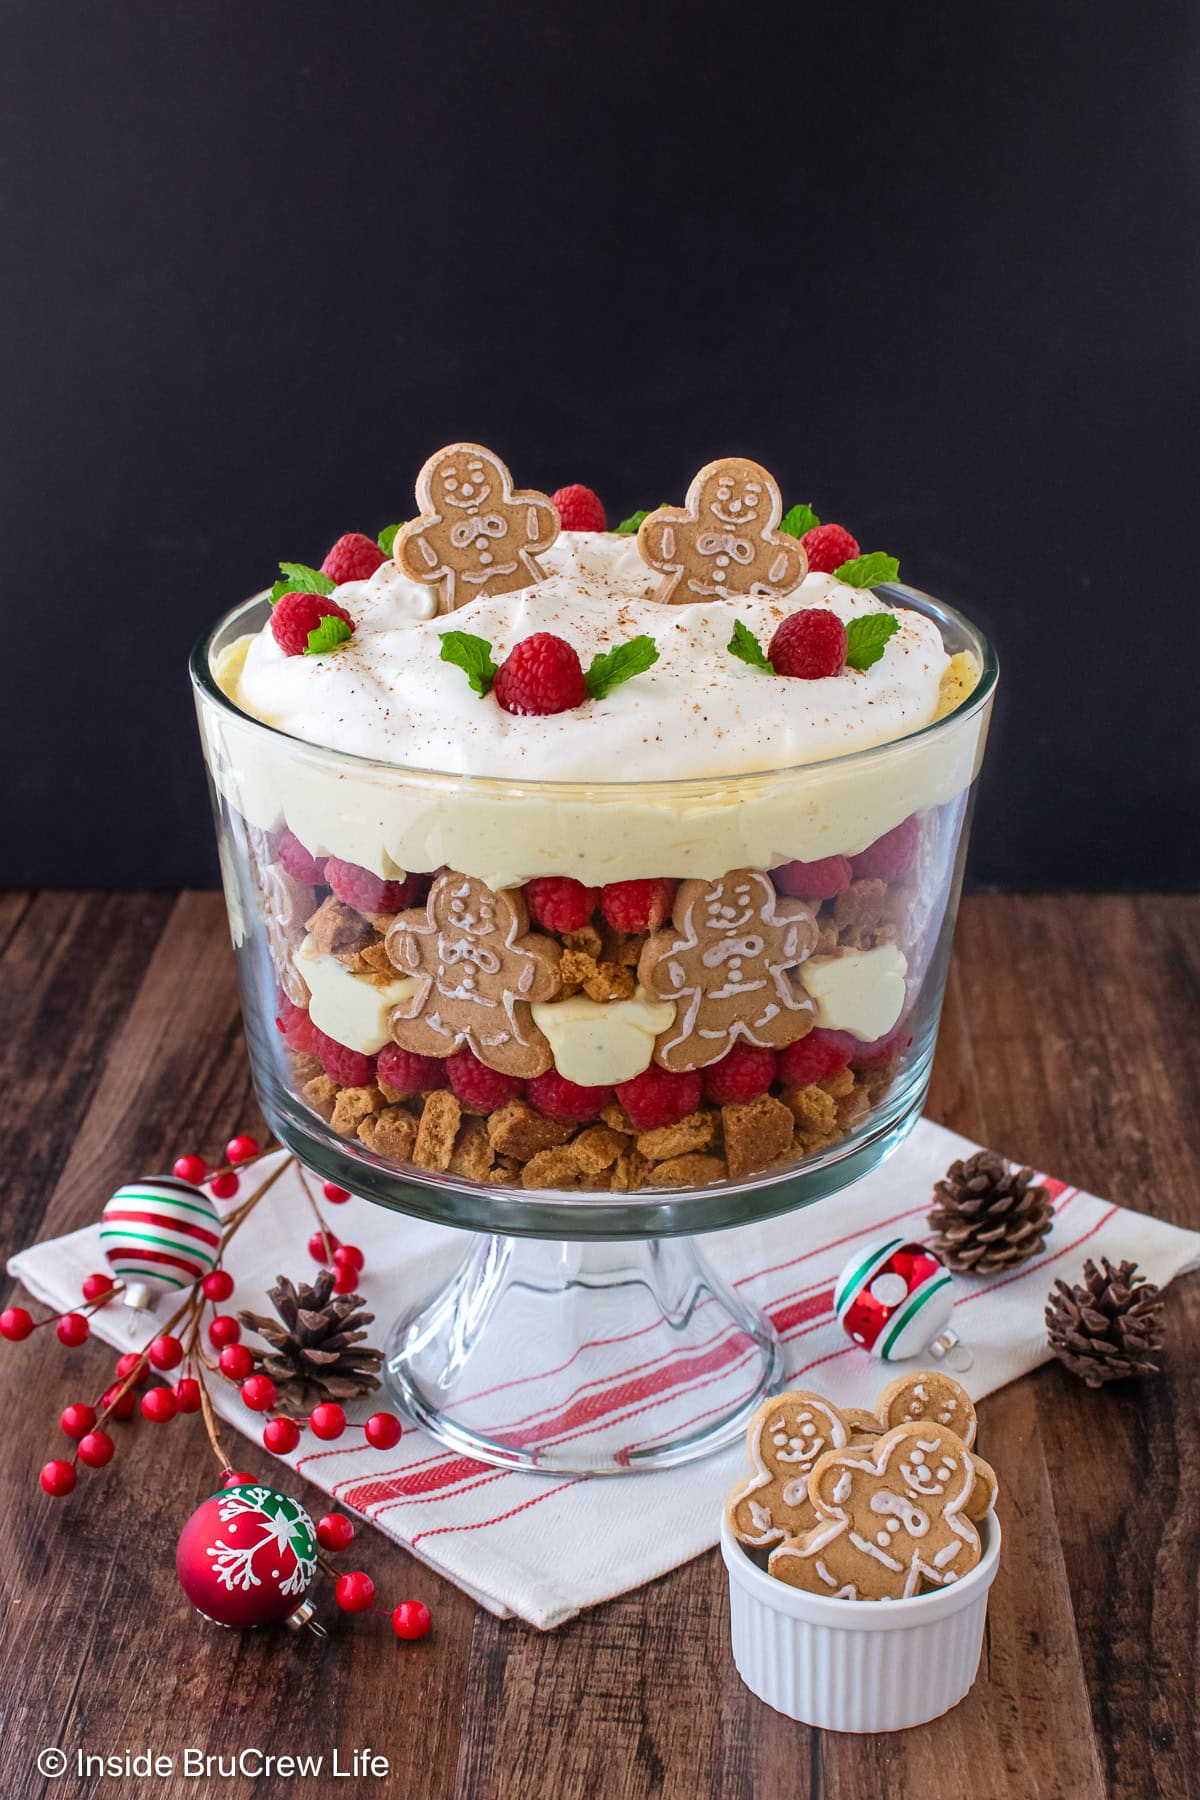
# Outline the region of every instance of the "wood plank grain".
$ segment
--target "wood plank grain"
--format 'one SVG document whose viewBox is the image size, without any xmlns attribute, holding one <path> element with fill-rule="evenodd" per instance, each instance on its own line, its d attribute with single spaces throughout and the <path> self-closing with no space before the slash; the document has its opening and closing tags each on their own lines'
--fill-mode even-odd
<svg viewBox="0 0 1200 1800">
<path fill-rule="evenodd" d="M 1200 1465 L 1200 1282 L 1182 1281 L 1167 1297 L 1169 1344 L 1161 1377 L 1092 1394 L 1054 1364 L 982 1404 L 982 1443 L 1004 1480 L 1005 1558 L 993 1594 L 983 1674 L 967 1700 L 947 1718 L 914 1732 L 866 1740 L 812 1732 L 763 1708 L 738 1681 L 729 1659 L 725 1576 L 715 1552 L 546 1636 L 489 1616 L 374 1533 L 363 1532 L 361 1562 L 390 1597 L 417 1592 L 435 1608 L 436 1634 L 423 1646 L 397 1647 L 384 1620 L 337 1622 L 325 1647 L 270 1633 L 234 1637 L 200 1625 L 181 1602 L 171 1566 L 176 1525 L 211 1480 L 186 1423 L 122 1431 L 118 1464 L 63 1504 L 43 1499 L 29 1475 L 55 1449 L 52 1419 L 105 1353 L 26 1345 L 5 1350 L 10 1379 L 33 1381 L 36 1397 L 11 1410 L 9 1503 L 0 1519 L 0 1572 L 13 1629 L 0 1644 L 6 1727 L 0 1743 L 0 1793 L 111 1794 L 112 1783 L 45 1784 L 30 1762 L 40 1744 L 140 1747 L 320 1751 L 372 1742 L 404 1773 L 374 1788 L 326 1778 L 304 1785 L 315 1796 L 377 1791 L 522 1800 L 754 1794 L 757 1800 L 877 1800 L 880 1794 L 1140 1800 L 1191 1795 L 1200 1763 L 1196 1670 Z M 1200 1225 L 1200 899 L 985 897 L 964 902 L 928 1110 L 947 1124 L 1135 1207 Z M 119 1179 L 190 1144 L 211 1153 L 233 1128 L 257 1126 L 241 1042 L 236 991 L 219 898 L 49 896 L 0 902 L 0 975 L 17 998 L 18 1032 L 0 1048 L 21 1134 L 6 1228 L 12 1243 L 84 1223 Z M 280 1791 L 267 1780 L 214 1784 L 232 1796 Z M 235 1438 L 247 1467 L 268 1473 L 271 1461 Z M 171 1779 L 155 1792 L 193 1796 L 198 1784 Z"/>
</svg>

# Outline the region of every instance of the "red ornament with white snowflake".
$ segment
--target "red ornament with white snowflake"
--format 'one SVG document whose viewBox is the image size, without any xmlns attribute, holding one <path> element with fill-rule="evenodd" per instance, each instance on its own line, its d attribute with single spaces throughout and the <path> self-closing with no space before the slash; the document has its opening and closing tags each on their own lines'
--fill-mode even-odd
<svg viewBox="0 0 1200 1800">
<path fill-rule="evenodd" d="M 177 1575 L 190 1601 L 205 1618 L 228 1629 L 245 1630 L 281 1619 L 296 1628 L 311 1621 L 312 1608 L 306 1597 L 317 1570 L 317 1542 L 309 1514 L 292 1498 L 262 1484 L 244 1483 L 230 1486 L 211 1496 L 191 1515 L 179 1538 L 176 1556 Z"/>
</svg>

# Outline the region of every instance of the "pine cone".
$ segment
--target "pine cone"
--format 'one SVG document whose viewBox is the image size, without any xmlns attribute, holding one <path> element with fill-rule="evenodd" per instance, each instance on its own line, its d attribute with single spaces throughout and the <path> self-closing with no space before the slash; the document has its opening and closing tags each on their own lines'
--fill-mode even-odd
<svg viewBox="0 0 1200 1800">
<path fill-rule="evenodd" d="M 1093 1388 L 1131 1375 L 1157 1371 L 1158 1365 L 1150 1359 L 1163 1345 L 1162 1304 L 1158 1287 L 1136 1274 L 1136 1264 L 1123 1261 L 1116 1269 L 1103 1257 L 1103 1275 L 1089 1259 L 1084 1266 L 1084 1285 L 1069 1286 L 1061 1280 L 1056 1281 L 1045 1311 L 1050 1348 L 1069 1370 Z"/>
<path fill-rule="evenodd" d="M 271 1349 L 265 1352 L 250 1345 L 255 1359 L 254 1372 L 267 1375 L 276 1383 L 279 1400 L 312 1405 L 325 1400 L 352 1400 L 377 1390 L 381 1384 L 376 1372 L 383 1362 L 383 1352 L 364 1343 L 373 1314 L 360 1310 L 364 1304 L 361 1294 L 333 1295 L 334 1273 L 323 1269 L 312 1286 L 302 1283 L 298 1287 L 282 1275 L 268 1294 L 279 1316 L 276 1320 L 247 1311 L 238 1312 L 239 1322 L 264 1338 Z"/>
<path fill-rule="evenodd" d="M 1031 1168 L 1014 1169 L 999 1156 L 984 1149 L 964 1161 L 955 1161 L 934 1189 L 935 1203 L 927 1218 L 935 1234 L 932 1247 L 951 1270 L 985 1276 L 1005 1270 L 1040 1252 L 1054 1219 L 1047 1189 L 1034 1182 Z"/>
</svg>

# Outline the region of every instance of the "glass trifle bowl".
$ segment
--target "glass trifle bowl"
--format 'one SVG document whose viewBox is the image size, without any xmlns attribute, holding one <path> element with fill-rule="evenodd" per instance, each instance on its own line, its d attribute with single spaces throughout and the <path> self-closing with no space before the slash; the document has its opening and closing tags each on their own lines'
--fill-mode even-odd
<svg viewBox="0 0 1200 1800">
<path fill-rule="evenodd" d="M 387 1386 L 405 1410 L 446 1443 L 486 1463 L 576 1473 L 626 1472 L 684 1462 L 730 1443 L 782 1371 L 771 1323 L 723 1282 L 693 1238 L 821 1201 L 876 1165 L 916 1122 L 928 1087 L 973 801 L 996 682 L 996 658 L 980 632 L 950 607 L 898 582 L 843 601 L 847 610 L 892 608 L 925 660 L 923 720 L 884 741 L 832 752 L 839 718 L 807 761 L 771 713 L 820 683 L 784 682 L 741 662 L 720 669 L 690 708 L 709 768 L 685 776 L 653 725 L 672 681 L 673 632 L 689 665 L 737 611 L 764 631 L 798 601 L 657 609 L 664 668 L 578 710 L 575 720 L 515 718 L 493 733 L 495 700 L 420 647 L 454 626 L 488 631 L 498 654 L 530 631 L 621 600 L 621 639 L 648 614 L 628 604 L 629 547 L 575 532 L 543 582 L 443 617 L 423 610 L 391 567 L 335 591 L 359 625 L 350 651 L 375 663 L 279 657 L 271 645 L 267 595 L 239 605 L 193 653 L 192 670 L 254 1079 L 269 1124 L 305 1165 L 375 1203 L 471 1233 L 457 1275 L 395 1322 L 387 1346 Z M 644 1350 L 659 1408 L 591 1403 L 613 1389 L 614 1347 L 634 1335 Z M 726 1371 L 697 1419 L 670 1402 L 672 1368 L 682 1382 L 719 1338 Z M 808 576 L 798 598 L 842 606 L 832 576 Z M 898 681 L 854 682 L 853 721 Z M 435 685 L 461 679 L 443 736 Z M 369 725 L 322 744 L 352 707 Z M 580 744 L 586 716 L 617 721 Z M 426 761 L 412 753 L 413 720 L 423 721 Z"/>
</svg>

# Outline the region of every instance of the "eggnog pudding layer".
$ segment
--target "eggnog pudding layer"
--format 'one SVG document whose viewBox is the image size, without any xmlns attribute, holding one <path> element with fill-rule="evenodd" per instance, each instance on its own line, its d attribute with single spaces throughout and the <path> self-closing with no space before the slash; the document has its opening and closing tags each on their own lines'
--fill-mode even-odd
<svg viewBox="0 0 1200 1800">
<path fill-rule="evenodd" d="M 960 616 L 895 581 L 895 564 L 801 506 L 787 512 L 767 471 L 738 457 L 702 469 L 685 500 L 607 530 L 600 502 L 585 489 L 521 490 L 490 451 L 463 444 L 431 457 L 417 483 L 417 515 L 398 531 L 339 539 L 319 570 L 287 563 L 273 589 L 229 615 L 194 661 L 199 717 L 218 815 L 224 876 L 259 1090 L 363 1158 L 445 1186 L 631 1194 L 766 1182 L 814 1166 L 920 1109 L 936 1029 L 972 789 L 982 755 L 996 672 L 988 646 Z"/>
</svg>

